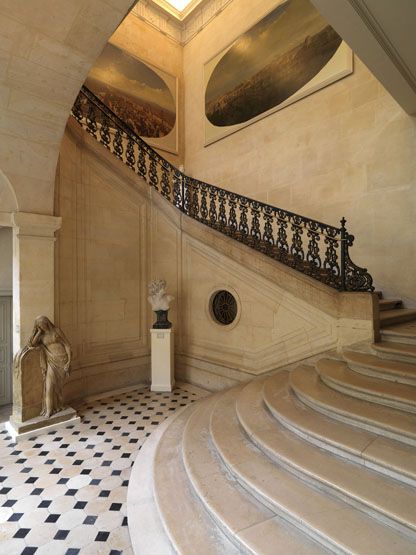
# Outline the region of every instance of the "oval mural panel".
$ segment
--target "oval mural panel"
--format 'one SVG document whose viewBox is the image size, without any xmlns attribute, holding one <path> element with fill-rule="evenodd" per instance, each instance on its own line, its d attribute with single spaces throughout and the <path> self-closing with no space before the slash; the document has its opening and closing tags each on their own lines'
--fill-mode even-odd
<svg viewBox="0 0 416 555">
<path fill-rule="evenodd" d="M 334 55 L 342 42 L 341 37 L 332 29 L 308 0 L 290 0 L 276 8 L 248 31 L 238 38 L 217 64 L 210 77 L 206 88 L 205 103 L 206 117 L 215 126 L 224 127 L 243 123 L 277 106 L 291 97 L 319 73 Z"/>
<path fill-rule="evenodd" d="M 109 43 L 105 48 L 88 75 L 85 84 L 93 93 L 140 136 L 144 138 L 162 138 L 169 134 L 175 126 L 176 116 L 176 110 L 175 101 L 167 85 L 161 77 L 150 67 L 121 49 Z"/>
</svg>

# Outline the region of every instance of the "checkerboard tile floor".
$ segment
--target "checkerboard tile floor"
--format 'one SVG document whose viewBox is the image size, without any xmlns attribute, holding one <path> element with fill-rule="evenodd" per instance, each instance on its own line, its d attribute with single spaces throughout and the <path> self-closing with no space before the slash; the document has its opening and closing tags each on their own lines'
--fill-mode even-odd
<svg viewBox="0 0 416 555">
<path fill-rule="evenodd" d="M 61 555 L 132 554 L 127 524 L 127 511 L 126 498 L 131 468 L 143 442 L 160 423 L 177 409 L 203 397 L 207 392 L 182 383 L 171 393 L 155 393 L 144 387 L 121 395 L 106 398 L 83 405 L 77 410 L 83 421 L 79 426 L 59 430 L 14 444 L 4 427 L 0 423 L 0 555 Z"/>
</svg>

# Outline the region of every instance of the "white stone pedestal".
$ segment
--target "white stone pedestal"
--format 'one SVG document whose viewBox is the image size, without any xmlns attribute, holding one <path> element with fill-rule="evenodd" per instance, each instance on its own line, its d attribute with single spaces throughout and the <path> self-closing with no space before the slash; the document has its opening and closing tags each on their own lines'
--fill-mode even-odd
<svg viewBox="0 0 416 555">
<path fill-rule="evenodd" d="M 152 329 L 150 330 L 151 336 L 151 391 L 162 392 L 167 392 L 172 391 L 175 383 L 174 376 L 174 333 L 172 329 Z"/>
</svg>

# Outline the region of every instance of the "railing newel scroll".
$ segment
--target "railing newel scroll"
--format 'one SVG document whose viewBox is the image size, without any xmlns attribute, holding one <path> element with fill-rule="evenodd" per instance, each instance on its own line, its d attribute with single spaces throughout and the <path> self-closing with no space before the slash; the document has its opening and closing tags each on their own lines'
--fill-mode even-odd
<svg viewBox="0 0 416 555">
<path fill-rule="evenodd" d="M 200 181 L 186 175 L 167 161 L 138 136 L 136 132 L 124 122 L 87 88 L 83 86 L 72 108 L 72 115 L 81 126 L 184 214 L 231 237 L 272 258 L 340 291 L 374 291 L 373 280 L 367 269 L 358 266 L 352 262 L 349 252 L 355 237 L 347 232 L 345 217 L 341 221 L 341 227 L 335 227 Z"/>
</svg>

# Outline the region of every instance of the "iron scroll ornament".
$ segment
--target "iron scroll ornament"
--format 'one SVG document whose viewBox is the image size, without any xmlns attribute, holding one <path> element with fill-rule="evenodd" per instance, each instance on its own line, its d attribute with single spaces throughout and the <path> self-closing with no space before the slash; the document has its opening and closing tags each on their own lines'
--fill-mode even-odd
<svg viewBox="0 0 416 555">
<path fill-rule="evenodd" d="M 246 197 L 187 176 L 156 152 L 87 88 L 83 86 L 72 109 L 72 115 L 83 128 L 185 215 L 274 259 L 311 278 L 340 291 L 374 291 L 373 280 L 367 270 L 353 263 L 349 253 L 355 237 L 347 232 L 345 219 L 341 219 L 341 227 L 337 227 Z"/>
</svg>

